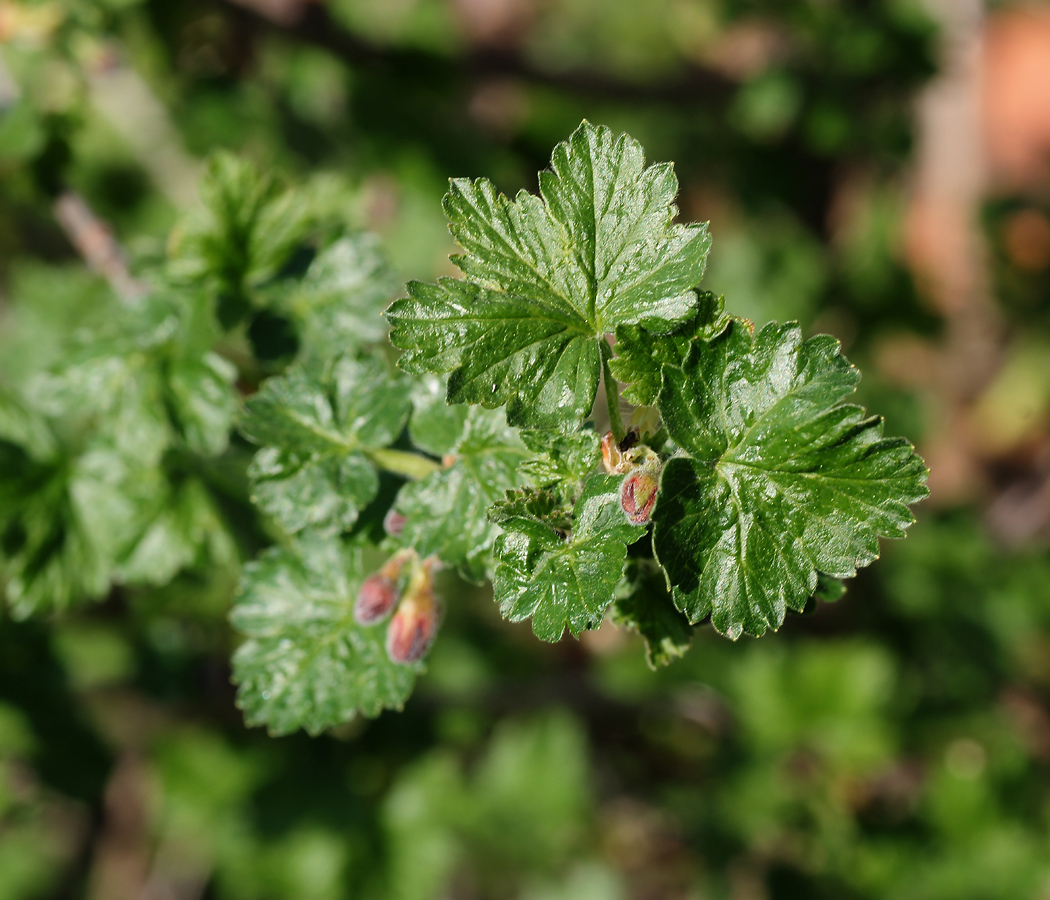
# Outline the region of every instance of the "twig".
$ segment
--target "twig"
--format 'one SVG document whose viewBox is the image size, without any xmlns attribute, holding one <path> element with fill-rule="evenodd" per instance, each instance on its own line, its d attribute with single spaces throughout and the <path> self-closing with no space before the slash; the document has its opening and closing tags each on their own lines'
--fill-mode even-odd
<svg viewBox="0 0 1050 900">
<path fill-rule="evenodd" d="M 519 55 L 505 51 L 475 48 L 452 58 L 424 50 L 383 46 L 368 41 L 344 29 L 330 17 L 323 5 L 313 0 L 216 0 L 223 6 L 236 9 L 243 15 L 268 28 L 329 51 L 353 66 L 408 72 L 425 72 L 431 78 L 458 77 L 468 82 L 483 83 L 498 79 L 511 79 L 587 96 L 637 102 L 702 102 L 709 104 L 727 99 L 736 86 L 735 82 L 714 70 L 691 66 L 676 78 L 653 83 L 640 83 L 584 70 L 552 71 L 537 67 Z"/>
<path fill-rule="evenodd" d="M 126 302 L 134 302 L 146 293 L 146 286 L 131 275 L 128 269 L 124 253 L 108 226 L 99 219 L 80 195 L 70 190 L 65 190 L 58 195 L 53 205 L 55 217 L 72 244 L 91 269 L 104 277 L 118 296 Z"/>
</svg>

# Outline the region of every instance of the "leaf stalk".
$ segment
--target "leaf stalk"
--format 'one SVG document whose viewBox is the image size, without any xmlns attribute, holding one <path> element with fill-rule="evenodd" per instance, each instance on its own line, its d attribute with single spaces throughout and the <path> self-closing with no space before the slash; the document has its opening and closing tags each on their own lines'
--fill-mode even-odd
<svg viewBox="0 0 1050 900">
<path fill-rule="evenodd" d="M 613 377 L 609 363 L 609 351 L 607 345 L 602 351 L 603 378 L 604 388 L 610 420 L 610 427 L 614 438 L 617 443 L 621 442 L 627 434 L 621 415 L 619 405 L 619 385 L 617 380 Z"/>
<path fill-rule="evenodd" d="M 406 477 L 412 480 L 419 480 L 441 469 L 441 465 L 435 461 L 414 453 L 387 448 L 362 450 L 376 466 L 386 471 Z"/>
</svg>

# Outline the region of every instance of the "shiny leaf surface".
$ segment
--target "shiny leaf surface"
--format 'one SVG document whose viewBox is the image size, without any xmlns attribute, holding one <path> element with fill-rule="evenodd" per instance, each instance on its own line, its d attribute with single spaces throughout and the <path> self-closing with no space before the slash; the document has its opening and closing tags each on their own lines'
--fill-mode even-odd
<svg viewBox="0 0 1050 900">
<path fill-rule="evenodd" d="M 901 537 L 913 519 L 907 505 L 925 497 L 925 465 L 905 439 L 883 437 L 881 419 L 868 417 L 860 407 L 841 402 L 854 390 L 860 373 L 840 355 L 837 342 L 825 334 L 803 342 L 798 326 L 769 324 L 753 337 L 746 325 L 738 321 L 712 343 L 694 343 L 681 369 L 665 365 L 659 406 L 672 439 L 686 452 L 666 462 L 654 518 L 654 549 L 674 589 L 675 601 L 694 623 L 709 615 L 716 629 L 733 638 L 779 628 L 787 609 L 800 610 L 817 587 L 818 572 L 847 578 L 879 556 L 878 537 Z"/>
</svg>

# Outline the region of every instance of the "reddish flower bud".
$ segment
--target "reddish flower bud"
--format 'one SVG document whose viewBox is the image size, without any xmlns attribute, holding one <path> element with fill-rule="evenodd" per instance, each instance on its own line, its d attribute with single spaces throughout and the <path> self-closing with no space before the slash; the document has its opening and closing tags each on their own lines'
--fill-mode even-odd
<svg viewBox="0 0 1050 900">
<path fill-rule="evenodd" d="M 383 524 L 385 532 L 392 537 L 397 538 L 401 536 L 407 521 L 406 517 L 398 512 L 392 507 L 386 514 Z"/>
<path fill-rule="evenodd" d="M 371 625 L 387 617 L 397 603 L 401 594 L 399 587 L 401 571 L 406 563 L 415 553 L 410 550 L 403 550 L 394 555 L 380 570 L 367 578 L 362 585 L 357 597 L 354 610 L 355 620 L 362 625 Z"/>
<path fill-rule="evenodd" d="M 659 471 L 651 467 L 643 467 L 633 471 L 625 477 L 620 489 L 620 503 L 629 522 L 634 525 L 643 525 L 648 523 L 657 499 L 659 487 Z"/>
<path fill-rule="evenodd" d="M 371 625 L 386 617 L 392 610 L 398 600 L 397 582 L 377 572 L 365 580 L 358 594 L 354 609 L 355 620 L 362 625 Z"/>
<path fill-rule="evenodd" d="M 430 647 L 437 630 L 440 610 L 434 592 L 430 565 L 424 564 L 413 574 L 413 578 L 387 628 L 386 647 L 388 655 L 394 663 L 410 664 L 422 658 Z"/>
</svg>

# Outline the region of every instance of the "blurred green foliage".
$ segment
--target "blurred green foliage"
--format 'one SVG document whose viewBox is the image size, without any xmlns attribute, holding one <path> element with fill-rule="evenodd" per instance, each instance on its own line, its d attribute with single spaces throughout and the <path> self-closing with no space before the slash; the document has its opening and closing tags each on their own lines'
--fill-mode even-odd
<svg viewBox="0 0 1050 900">
<path fill-rule="evenodd" d="M 911 101 L 934 71 L 936 29 L 911 0 L 787 3 L 752 0 L 625 2 L 470 3 L 447 0 L 328 0 L 328 50 L 315 28 L 277 25 L 223 0 L 41 0 L 0 6 L 0 242 L 0 510 L 8 603 L 0 621 L 0 899 L 159 897 L 276 900 L 427 898 L 807 900 L 1042 900 L 1050 891 L 1050 570 L 1045 536 L 1007 543 L 994 527 L 1001 504 L 1037 491 L 1026 467 L 1046 438 L 1045 348 L 1050 340 L 1050 268 L 1019 264 L 1009 235 L 1019 213 L 1046 210 L 1045 195 L 994 197 L 984 210 L 993 284 L 1006 335 L 1026 338 L 985 407 L 990 429 L 1013 429 L 1010 447 L 983 469 L 984 500 L 933 508 L 834 604 L 789 620 L 776 639 L 732 644 L 702 630 L 675 666 L 650 672 L 637 636 L 605 630 L 581 643 L 538 644 L 527 626 L 501 623 L 488 595 L 446 575 L 447 619 L 417 690 L 403 711 L 316 736 L 271 737 L 244 726 L 229 680 L 231 597 L 241 563 L 273 538 L 248 505 L 250 446 L 227 437 L 230 402 L 303 349 L 355 331 L 388 296 L 359 294 L 362 316 L 303 331 L 345 286 L 337 273 L 378 269 L 373 248 L 336 240 L 350 228 L 378 231 L 398 281 L 447 273 L 450 245 L 439 203 L 449 175 L 485 174 L 506 190 L 533 183 L 552 146 L 583 117 L 634 133 L 654 160 L 676 160 L 684 220 L 711 220 L 715 239 L 704 287 L 730 296 L 755 322 L 796 317 L 845 340 L 892 432 L 936 438 L 945 423 L 935 402 L 877 359 L 886 337 L 926 338 L 944 329 L 901 258 L 914 138 Z M 230 335 L 213 348 L 211 325 L 161 292 L 134 314 L 78 258 L 52 213 L 60 189 L 77 190 L 123 241 L 134 275 L 158 271 L 181 292 L 221 296 Z M 260 177 L 255 205 L 181 217 L 205 155 L 229 149 L 213 166 L 287 172 L 306 198 L 297 209 L 277 178 Z M 240 239 L 244 258 L 218 281 L 200 263 L 217 233 Z M 97 415 L 138 425 L 114 447 L 90 428 Z M 352 265 L 297 254 L 305 233 Z M 258 246 L 288 248 L 280 270 L 254 265 Z M 209 416 L 194 415 L 201 384 L 210 385 Z M 67 611 L 24 621 L 39 605 Z"/>
</svg>

